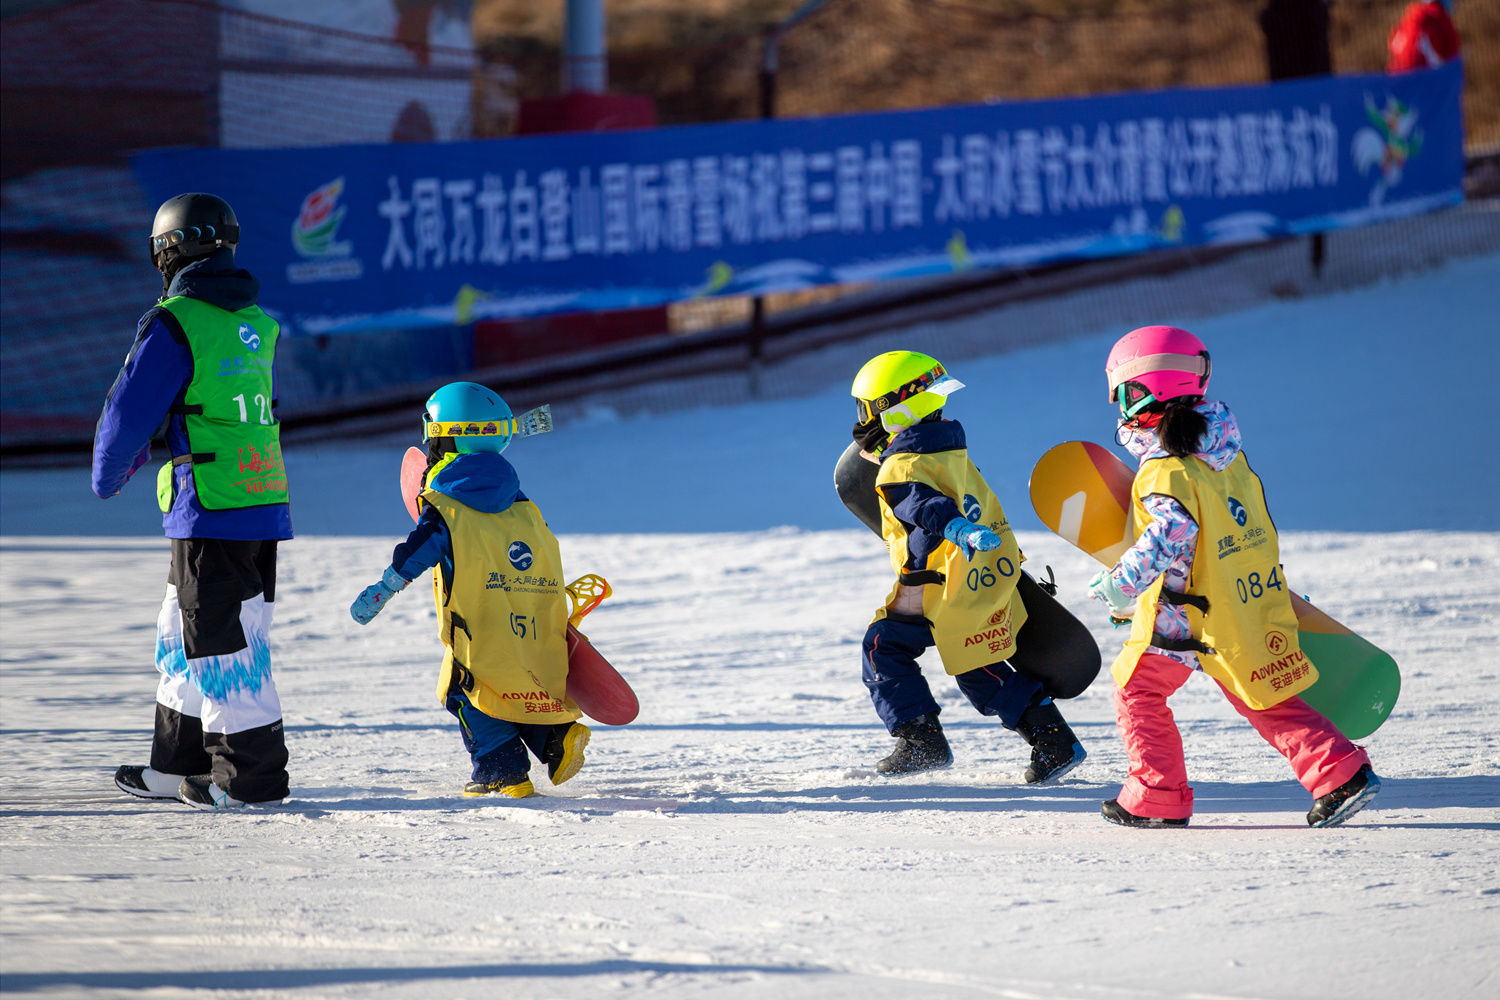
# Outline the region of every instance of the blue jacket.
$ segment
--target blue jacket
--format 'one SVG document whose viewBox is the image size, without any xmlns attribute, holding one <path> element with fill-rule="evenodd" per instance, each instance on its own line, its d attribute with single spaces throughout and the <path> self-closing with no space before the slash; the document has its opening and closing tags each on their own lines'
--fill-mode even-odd
<svg viewBox="0 0 1500 1000">
<path fill-rule="evenodd" d="M 150 441 L 165 420 L 164 436 L 171 456 L 189 452 L 183 416 L 169 412 L 180 403 L 193 374 L 192 354 L 179 324 L 171 314 L 159 307 L 149 310 L 139 322 L 136 339 L 108 395 L 95 430 L 91 488 L 101 498 L 113 497 L 151 457 Z M 279 540 L 293 537 L 288 503 L 249 508 L 208 511 L 200 505 L 190 476 L 186 488 L 180 490 L 171 510 L 163 516 L 163 531 L 168 538 L 209 538 L 235 540 Z M 169 285 L 168 296 L 188 296 L 233 312 L 256 303 L 260 283 L 249 272 L 236 268 L 232 249 L 224 248 L 183 268 Z"/>
<path fill-rule="evenodd" d="M 517 471 L 499 454 L 475 453 L 459 455 L 439 471 L 427 486 L 481 513 L 501 513 L 517 502 L 529 499 L 521 492 Z M 448 585 L 452 584 L 453 564 L 452 540 L 447 527 L 436 507 L 423 504 L 416 526 L 404 541 L 395 546 L 391 565 L 399 575 L 409 581 L 438 565 Z"/>
<path fill-rule="evenodd" d="M 922 482 L 886 484 L 879 489 L 892 514 L 908 529 L 908 570 L 924 567 L 928 556 L 944 542 L 943 529 L 953 518 L 963 516 L 955 499 Z M 945 419 L 915 424 L 904 429 L 893 437 L 882 454 L 883 459 L 899 453 L 933 454 L 945 451 L 966 449 L 966 435 L 958 421 Z"/>
</svg>

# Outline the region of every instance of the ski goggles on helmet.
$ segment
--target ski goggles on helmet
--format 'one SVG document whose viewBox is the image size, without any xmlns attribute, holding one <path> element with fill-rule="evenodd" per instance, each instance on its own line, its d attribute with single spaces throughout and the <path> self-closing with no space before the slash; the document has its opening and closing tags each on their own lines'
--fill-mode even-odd
<svg viewBox="0 0 1500 1000">
<path fill-rule="evenodd" d="M 1109 401 L 1118 404 L 1124 419 L 1132 419 L 1152 404 L 1187 395 L 1201 395 L 1211 376 L 1211 361 L 1206 351 L 1198 354 L 1165 353 L 1148 355 L 1125 361 L 1108 371 Z M 1189 381 L 1196 378 L 1196 385 Z"/>
<path fill-rule="evenodd" d="M 1153 404 L 1158 402 L 1157 397 L 1138 381 L 1130 381 L 1121 384 L 1116 388 L 1114 401 L 1118 403 L 1123 420 L 1132 420 Z"/>
<path fill-rule="evenodd" d="M 150 237 L 150 249 L 152 260 L 166 249 L 180 246 L 185 243 L 190 243 L 200 246 L 206 243 L 223 243 L 232 245 L 238 243 L 239 233 L 239 226 L 226 226 L 218 227 L 206 224 L 202 226 L 192 226 L 170 230 Z"/>
<path fill-rule="evenodd" d="M 937 364 L 926 372 L 894 389 L 870 400 L 856 398 L 858 422 L 867 423 L 875 419 L 881 414 L 899 405 L 908 399 L 926 391 L 935 391 L 944 396 L 962 387 L 962 383 L 948 375 L 941 364 Z"/>
<path fill-rule="evenodd" d="M 480 422 L 472 421 L 435 421 L 428 419 L 424 411 L 423 418 L 423 441 L 444 437 L 500 437 L 508 439 L 517 432 L 517 421 L 513 419 Z"/>
</svg>

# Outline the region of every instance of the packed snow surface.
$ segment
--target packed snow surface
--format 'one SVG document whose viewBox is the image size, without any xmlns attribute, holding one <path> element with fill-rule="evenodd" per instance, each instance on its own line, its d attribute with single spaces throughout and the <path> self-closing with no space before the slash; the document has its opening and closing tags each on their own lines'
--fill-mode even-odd
<svg viewBox="0 0 1500 1000">
<path fill-rule="evenodd" d="M 414 585 L 365 629 L 346 610 L 410 526 L 394 488 L 403 439 L 288 446 L 298 538 L 282 546 L 273 645 L 292 761 L 291 799 L 222 816 L 124 797 L 110 782 L 117 764 L 147 762 L 152 714 L 154 625 L 168 562 L 147 473 L 107 504 L 90 496 L 84 470 L 4 471 L 0 488 L 0 986 L 6 993 L 98 997 L 426 997 L 1047 998 L 1478 998 L 1500 994 L 1500 476 L 1493 422 L 1500 258 L 1485 256 L 1357 292 L 1274 304 L 1190 324 L 1215 353 L 1213 394 L 1234 406 L 1281 531 L 1289 582 L 1323 609 L 1392 653 L 1403 668 L 1403 693 L 1388 723 L 1365 741 L 1385 785 L 1375 804 L 1340 829 L 1307 829 L 1308 795 L 1206 678 L 1196 676 L 1174 700 L 1198 808 L 1187 830 L 1139 831 L 1107 825 L 1098 813 L 1126 773 L 1106 676 L 1064 707 L 1090 757 L 1055 788 L 1025 787 L 1023 741 L 971 710 L 931 653 L 927 669 L 957 759 L 950 771 L 885 780 L 872 767 L 891 747 L 859 681 L 859 638 L 890 584 L 883 548 L 836 503 L 830 473 L 853 418 L 846 385 L 864 356 L 907 344 L 899 334 L 788 363 L 809 371 L 805 396 L 627 417 L 599 402 L 507 452 L 561 539 L 568 573 L 600 572 L 616 590 L 585 628 L 638 690 L 643 712 L 630 727 L 597 727 L 581 774 L 526 801 L 461 798 L 468 763 L 453 722 L 433 697 L 439 646 L 426 587 Z M 1082 592 L 1094 564 L 1040 528 L 1025 498 L 1029 466 L 1053 442 L 1111 435 L 1101 367 L 1115 328 L 1025 352 L 943 359 L 968 386 L 949 403 L 1007 509 L 1034 572 L 1051 565 L 1069 607 L 1091 625 L 1108 662 L 1123 639 Z M 908 331 L 940 348 L 941 330 Z"/>
</svg>

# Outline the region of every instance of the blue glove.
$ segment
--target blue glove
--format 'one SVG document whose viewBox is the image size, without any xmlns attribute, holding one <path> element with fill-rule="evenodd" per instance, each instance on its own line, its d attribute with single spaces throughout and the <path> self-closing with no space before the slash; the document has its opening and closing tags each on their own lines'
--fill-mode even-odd
<svg viewBox="0 0 1500 1000">
<path fill-rule="evenodd" d="M 1130 619 L 1136 601 L 1124 593 L 1115 580 L 1111 570 L 1103 570 L 1088 582 L 1091 596 L 1104 602 L 1110 609 L 1112 620 Z"/>
<path fill-rule="evenodd" d="M 390 598 L 405 588 L 409 581 L 399 575 L 392 567 L 387 567 L 381 581 L 364 589 L 349 608 L 352 618 L 361 625 L 368 624 L 383 609 Z"/>
<path fill-rule="evenodd" d="M 943 530 L 944 537 L 957 546 L 970 562 L 977 551 L 988 551 L 1001 547 L 1002 539 L 987 527 L 971 523 L 965 517 L 956 517 L 947 523 Z"/>
</svg>

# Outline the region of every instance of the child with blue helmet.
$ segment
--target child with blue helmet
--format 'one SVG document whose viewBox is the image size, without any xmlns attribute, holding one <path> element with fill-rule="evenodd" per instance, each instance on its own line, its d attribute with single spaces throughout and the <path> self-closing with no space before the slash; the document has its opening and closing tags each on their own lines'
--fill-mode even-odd
<svg viewBox="0 0 1500 1000">
<path fill-rule="evenodd" d="M 516 469 L 501 455 L 515 431 L 514 415 L 500 396 L 480 384 L 459 381 L 442 387 L 427 400 L 423 426 L 429 454 L 416 527 L 396 549 L 380 581 L 364 589 L 351 607 L 351 616 L 366 625 L 414 578 L 431 568 L 444 656 L 436 696 L 456 718 L 472 763 L 472 777 L 462 790 L 468 796 L 496 794 L 519 799 L 534 794 L 527 750 L 545 765 L 554 785 L 572 778 L 582 766 L 591 731 L 578 721 L 581 713 L 567 694 L 568 656 L 566 632 L 569 611 L 558 543 L 535 504 L 521 490 Z"/>
</svg>

